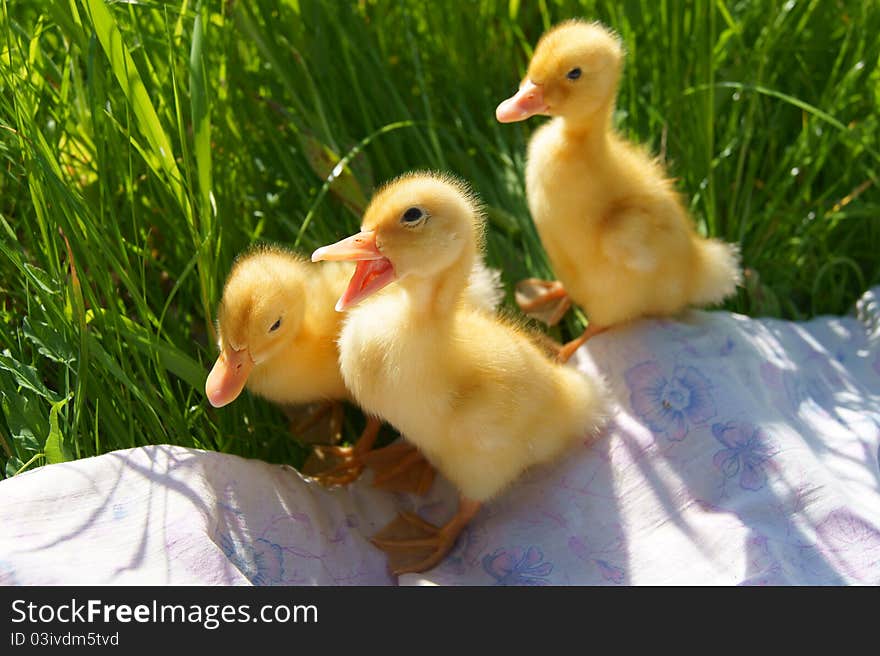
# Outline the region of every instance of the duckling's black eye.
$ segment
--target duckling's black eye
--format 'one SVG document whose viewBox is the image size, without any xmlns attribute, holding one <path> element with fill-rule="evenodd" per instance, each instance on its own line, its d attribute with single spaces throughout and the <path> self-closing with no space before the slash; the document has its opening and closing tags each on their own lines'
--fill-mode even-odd
<svg viewBox="0 0 880 656">
<path fill-rule="evenodd" d="M 279 329 L 281 324 L 281 318 L 280 318 L 270 327 L 269 332 L 273 332 Z"/>
<path fill-rule="evenodd" d="M 571 70 L 567 73 L 566 77 L 571 80 L 576 80 L 581 77 L 582 70 L 578 67 Z"/>
<path fill-rule="evenodd" d="M 413 223 L 418 221 L 423 218 L 424 214 L 423 214 L 422 210 L 416 207 L 409 207 L 404 213 L 402 218 L 403 222 L 408 223 Z"/>
</svg>

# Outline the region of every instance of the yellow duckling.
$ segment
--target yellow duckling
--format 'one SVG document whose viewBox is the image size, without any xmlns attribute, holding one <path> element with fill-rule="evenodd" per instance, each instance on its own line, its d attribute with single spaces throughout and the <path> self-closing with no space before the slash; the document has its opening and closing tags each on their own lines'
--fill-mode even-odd
<svg viewBox="0 0 880 656">
<path fill-rule="evenodd" d="M 584 334 L 563 347 L 558 357 L 564 362 L 587 338 L 613 325 L 644 316 L 674 315 L 689 305 L 715 304 L 734 292 L 740 281 L 739 254 L 736 246 L 698 236 L 685 208 L 661 166 L 641 148 L 626 141 L 613 129 L 612 118 L 624 54 L 620 40 L 600 24 L 574 20 L 559 24 L 540 39 L 518 92 L 498 106 L 495 117 L 503 123 L 523 120 L 538 113 L 555 117 L 536 131 L 529 142 L 526 178 L 528 203 L 534 221 L 559 283 L 544 284 L 536 299 L 520 303 L 528 311 L 569 296 L 586 311 L 591 323 Z M 534 294 L 528 283 L 521 291 Z"/>
<path fill-rule="evenodd" d="M 468 275 L 482 248 L 484 219 L 476 200 L 463 184 L 445 175 L 413 173 L 391 182 L 375 195 L 364 216 L 361 233 L 315 251 L 312 260 L 356 260 L 357 269 L 336 308 L 349 311 L 339 338 L 341 371 L 346 384 L 361 407 L 391 423 L 419 448 L 425 457 L 457 487 L 461 494 L 458 514 L 438 529 L 410 513 L 402 514 L 374 538 L 374 543 L 388 553 L 394 573 L 422 571 L 436 565 L 453 545 L 458 534 L 484 502 L 496 496 L 530 466 L 551 461 L 600 426 L 604 413 L 603 387 L 570 368 L 552 362 L 525 333 L 464 299 Z"/>
<path fill-rule="evenodd" d="M 334 301 L 345 287 L 354 267 L 345 263 L 328 263 L 320 267 L 309 265 L 303 257 L 277 248 L 263 247 L 237 259 L 227 279 L 218 311 L 217 331 L 220 354 L 206 381 L 205 392 L 213 407 L 221 407 L 235 400 L 246 386 L 253 393 L 280 404 L 294 404 L 351 399 L 339 369 L 336 341 L 341 325 L 340 315 L 332 309 Z M 355 479 L 363 469 L 363 457 L 371 448 L 377 437 L 380 423 L 369 417 L 363 435 L 352 449 L 342 447 L 324 448 L 325 455 L 339 461 L 337 465 L 315 476 L 324 484 L 343 484 Z"/>
</svg>

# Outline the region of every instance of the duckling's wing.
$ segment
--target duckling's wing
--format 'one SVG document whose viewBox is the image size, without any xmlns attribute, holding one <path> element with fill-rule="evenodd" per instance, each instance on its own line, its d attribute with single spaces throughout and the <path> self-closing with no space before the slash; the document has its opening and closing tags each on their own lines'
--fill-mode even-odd
<svg viewBox="0 0 880 656">
<path fill-rule="evenodd" d="M 504 290 L 500 270 L 490 268 L 479 258 L 474 264 L 469 277 L 468 286 L 466 290 L 466 298 L 468 303 L 473 306 L 494 313 L 500 305 L 504 296 Z"/>
<path fill-rule="evenodd" d="M 640 208 L 617 211 L 610 218 L 601 238 L 602 251 L 609 260 L 634 270 L 646 273 L 655 270 L 658 265 L 658 245 L 655 239 L 658 235 L 649 213 Z"/>
</svg>

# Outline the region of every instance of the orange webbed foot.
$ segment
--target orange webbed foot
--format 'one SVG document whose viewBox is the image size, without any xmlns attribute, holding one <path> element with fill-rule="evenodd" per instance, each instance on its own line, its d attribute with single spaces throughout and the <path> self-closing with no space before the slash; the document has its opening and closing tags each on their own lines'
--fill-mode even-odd
<svg viewBox="0 0 880 656">
<path fill-rule="evenodd" d="M 376 418 L 368 417 L 367 424 L 354 446 L 347 447 L 316 445 L 312 453 L 303 466 L 302 473 L 313 478 L 324 486 L 346 485 L 357 479 L 361 474 L 365 466 L 365 459 L 376 440 L 382 423 Z"/>
<path fill-rule="evenodd" d="M 316 445 L 312 453 L 302 467 L 302 473 L 325 486 L 347 485 L 357 479 L 361 474 L 364 468 L 363 461 L 356 453 L 354 447 L 345 447 Z"/>
<path fill-rule="evenodd" d="M 566 363 L 577 350 L 581 346 L 592 337 L 601 333 L 608 329 L 607 327 L 601 327 L 591 323 L 582 334 L 582 335 L 568 342 L 560 348 L 559 352 L 556 359 L 558 363 Z"/>
<path fill-rule="evenodd" d="M 388 555 L 389 567 L 394 575 L 426 571 L 440 563 L 453 547 L 457 538 L 466 525 L 476 514 L 481 506 L 478 502 L 462 499 L 457 514 L 443 526 L 439 528 L 422 519 L 412 512 L 399 513 L 398 517 L 373 537 L 371 541 Z"/>
<path fill-rule="evenodd" d="M 571 300 L 560 281 L 548 281 L 535 278 L 528 278 L 517 283 L 515 290 L 515 300 L 523 313 L 550 326 L 556 325 L 562 318 L 571 306 Z"/>
<path fill-rule="evenodd" d="M 430 489 L 435 476 L 435 470 L 415 447 L 405 441 L 401 441 L 383 448 L 372 451 L 364 456 L 364 462 L 374 473 L 373 486 L 379 489 L 396 492 L 407 492 L 419 495 L 425 495 Z"/>
</svg>

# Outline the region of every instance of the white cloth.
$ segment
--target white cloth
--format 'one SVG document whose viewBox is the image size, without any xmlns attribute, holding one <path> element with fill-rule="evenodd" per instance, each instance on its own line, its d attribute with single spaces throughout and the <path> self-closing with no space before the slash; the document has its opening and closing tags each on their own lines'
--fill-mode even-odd
<svg viewBox="0 0 880 656">
<path fill-rule="evenodd" d="M 456 495 L 448 483 L 439 479 L 426 499 L 372 490 L 368 474 L 347 489 L 326 490 L 305 480 L 290 468 L 221 454 L 169 446 L 150 446 L 41 468 L 0 483 L 0 584 L 689 584 L 880 584 L 880 287 L 862 297 L 857 317 L 821 317 L 806 323 L 751 319 L 728 313 L 691 312 L 679 321 L 644 321 L 597 336 L 576 354 L 575 365 L 604 375 L 616 398 L 616 416 L 600 438 L 575 450 L 560 463 L 530 471 L 478 514 L 449 556 L 434 571 L 395 578 L 387 574 L 384 555 L 367 541 L 403 507 L 439 524 L 454 512 Z"/>
</svg>

